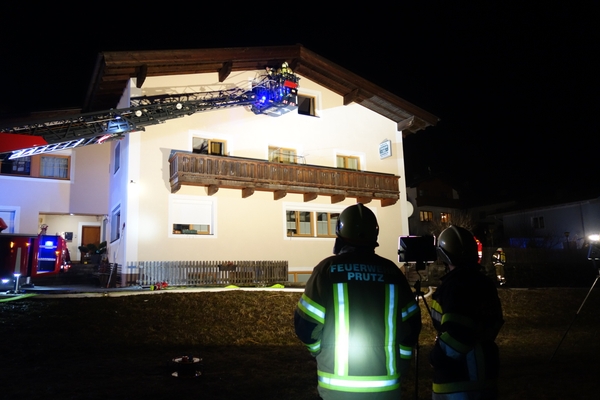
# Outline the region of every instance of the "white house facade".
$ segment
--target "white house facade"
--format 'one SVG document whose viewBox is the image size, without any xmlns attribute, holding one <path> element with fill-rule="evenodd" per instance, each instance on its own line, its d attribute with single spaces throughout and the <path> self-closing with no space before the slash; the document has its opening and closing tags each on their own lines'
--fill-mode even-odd
<svg viewBox="0 0 600 400">
<path fill-rule="evenodd" d="M 132 98 L 162 94 L 217 91 L 229 88 L 251 88 L 258 75 L 265 75 L 265 67 L 274 67 L 286 60 L 299 78 L 298 97 L 307 103 L 282 116 L 257 115 L 244 106 L 217 108 L 170 120 L 128 133 L 118 140 L 72 150 L 73 159 L 86 161 L 85 170 L 102 175 L 101 185 L 90 186 L 85 180 L 53 183 L 51 191 L 59 184 L 71 187 L 70 208 L 53 198 L 55 205 L 43 194 L 45 182 L 36 184 L 29 195 L 2 197 L 1 205 L 19 206 L 20 228 L 37 228 L 39 214 L 48 211 L 67 213 L 76 210 L 102 215 L 102 235 L 108 242 L 108 261 L 122 265 L 138 261 L 249 260 L 285 260 L 291 271 L 309 271 L 322 259 L 332 254 L 337 216 L 347 206 L 363 201 L 376 215 L 380 225 L 378 254 L 396 261 L 398 237 L 409 233 L 402 136 L 437 123 L 437 118 L 334 64 L 330 63 L 300 46 L 293 46 L 279 54 L 280 48 L 262 48 L 260 60 L 254 59 L 251 51 L 239 51 L 241 60 L 220 60 L 219 55 L 187 51 L 174 58 L 169 52 L 131 53 L 104 53 L 101 58 L 104 67 L 93 78 L 90 104 L 103 93 L 102 85 L 109 81 L 111 71 L 130 62 L 119 101 L 113 105 L 118 109 L 129 107 Z M 201 54 L 202 62 L 193 60 L 175 72 L 153 69 L 153 62 L 168 64 Z M 97 204 L 73 205 L 77 201 L 88 202 L 92 191 L 99 191 Z M 226 55 L 238 54 L 235 49 L 226 49 Z M 329 180 L 341 177 L 351 183 Z M 343 89 L 340 76 L 347 80 Z M 275 52 L 278 56 L 263 56 Z M 218 67 L 208 67 L 209 61 Z M 84 192 L 88 197 L 77 197 Z"/>
</svg>

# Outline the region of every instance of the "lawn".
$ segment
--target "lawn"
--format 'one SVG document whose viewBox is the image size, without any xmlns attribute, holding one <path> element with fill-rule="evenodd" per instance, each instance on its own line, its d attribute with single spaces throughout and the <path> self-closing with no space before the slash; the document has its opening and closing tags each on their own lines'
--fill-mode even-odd
<svg viewBox="0 0 600 400">
<path fill-rule="evenodd" d="M 242 291 L 174 293 L 167 290 L 134 296 L 77 298 L 48 298 L 32 297 L 0 303 L 0 349 L 2 356 L 0 398 L 43 399 L 130 399 L 139 397 L 193 399 L 266 399 L 316 400 L 316 364 L 293 333 L 293 311 L 301 293 L 285 291 Z M 578 314 L 589 288 L 500 289 L 506 323 L 498 339 L 502 360 L 500 399 L 596 399 L 598 395 L 598 359 L 600 344 L 600 287 L 593 290 Z M 419 399 L 430 399 L 431 372 L 427 359 L 435 335 L 425 308 L 421 301 L 424 326 L 420 339 L 418 366 L 414 365 L 403 386 L 403 399 L 414 399 L 417 381 Z M 194 365 L 199 374 L 195 377 L 174 377 L 173 373 L 182 369 L 172 359 L 190 355 L 202 360 Z"/>
</svg>

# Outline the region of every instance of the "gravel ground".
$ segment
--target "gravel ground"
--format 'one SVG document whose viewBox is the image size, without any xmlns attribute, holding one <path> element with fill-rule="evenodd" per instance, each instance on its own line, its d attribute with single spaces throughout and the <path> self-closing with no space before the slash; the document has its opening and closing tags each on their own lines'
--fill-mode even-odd
<svg viewBox="0 0 600 400">
<path fill-rule="evenodd" d="M 160 293 L 115 297 L 111 295 L 87 298 L 30 297 L 0 303 L 0 351 L 2 355 L 0 395 L 1 399 L 129 399 L 147 396 L 154 398 L 209 399 L 269 399 L 316 400 L 316 364 L 293 334 L 292 312 L 301 292 L 273 291 L 234 291 L 222 292 Z M 502 360 L 500 399 L 596 399 L 598 395 L 598 355 L 600 351 L 600 289 L 592 291 L 581 312 L 577 313 L 589 289 L 500 289 L 506 323 L 498 339 Z M 415 399 L 415 381 L 418 377 L 418 399 L 430 399 L 431 370 L 426 359 L 435 336 L 422 303 L 424 329 L 420 338 L 418 375 L 415 365 L 405 381 L 403 399 Z M 199 376 L 186 378 L 172 376 L 182 366 L 172 360 L 185 355 L 202 358 L 195 366 Z"/>
</svg>

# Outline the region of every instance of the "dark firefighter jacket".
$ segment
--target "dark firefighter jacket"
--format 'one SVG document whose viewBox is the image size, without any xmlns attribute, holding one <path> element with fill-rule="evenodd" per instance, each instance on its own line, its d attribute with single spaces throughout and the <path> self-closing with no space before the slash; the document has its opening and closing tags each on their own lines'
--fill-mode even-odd
<svg viewBox="0 0 600 400">
<path fill-rule="evenodd" d="M 481 266 L 477 265 L 458 267 L 442 277 L 442 283 L 432 295 L 432 319 L 438 334 L 435 345 L 430 356 L 430 362 L 434 368 L 433 389 L 435 399 L 453 398 L 451 394 L 470 392 L 495 393 L 498 373 L 498 349 L 494 341 L 504 321 L 500 302 L 495 284 L 479 270 Z"/>
<path fill-rule="evenodd" d="M 408 371 L 413 347 L 417 341 L 421 328 L 421 314 L 414 295 L 401 270 L 391 261 L 375 254 L 373 248 L 359 252 L 357 248 L 345 247 L 339 255 L 329 257 L 319 263 L 309 279 L 295 312 L 295 327 L 297 335 L 317 360 L 318 368 L 318 389 L 323 399 L 400 399 L 400 381 L 402 372 Z"/>
</svg>

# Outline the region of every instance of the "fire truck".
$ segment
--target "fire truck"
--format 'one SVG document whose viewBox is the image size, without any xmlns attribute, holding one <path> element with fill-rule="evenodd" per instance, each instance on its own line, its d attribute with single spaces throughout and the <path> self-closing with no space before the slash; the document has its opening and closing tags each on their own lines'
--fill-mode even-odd
<svg viewBox="0 0 600 400">
<path fill-rule="evenodd" d="M 478 263 L 481 263 L 482 258 L 483 254 L 483 246 L 480 240 L 476 237 L 475 236 L 475 240 L 477 245 L 478 259 Z"/>
<path fill-rule="evenodd" d="M 70 257 L 66 241 L 62 236 L 56 235 L 34 234 L 0 234 L 0 291 L 18 291 L 21 286 L 32 286 L 32 278 L 43 276 L 54 275 L 68 271 L 70 267 Z"/>
<path fill-rule="evenodd" d="M 199 112 L 242 106 L 254 114 L 280 117 L 298 108 L 298 83 L 300 79 L 285 62 L 280 67 L 268 67 L 251 82 L 250 87 L 237 87 L 214 91 L 135 97 L 130 99 L 130 107 L 68 116 L 59 120 L 33 121 L 16 126 L 0 127 L 0 161 L 9 161 L 24 157 L 102 143 L 123 138 L 128 133 L 142 131 L 148 126 L 164 123 L 169 120 L 192 115 Z M 36 276 L 57 274 L 67 270 L 70 262 L 65 240 L 60 236 L 16 234 L 0 234 L 0 274 L 2 288 L 28 284 Z"/>
</svg>

